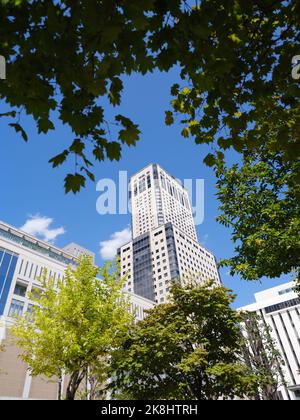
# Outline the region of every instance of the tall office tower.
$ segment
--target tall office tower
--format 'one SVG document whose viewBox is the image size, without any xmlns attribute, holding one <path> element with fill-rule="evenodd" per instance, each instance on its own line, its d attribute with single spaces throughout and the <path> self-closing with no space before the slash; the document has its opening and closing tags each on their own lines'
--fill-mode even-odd
<svg viewBox="0 0 300 420">
<path fill-rule="evenodd" d="M 300 400 L 300 300 L 299 296 L 294 289 L 296 283 L 290 282 L 256 293 L 255 296 L 255 303 L 240 308 L 240 310 L 246 311 L 255 312 L 260 316 L 261 322 L 267 325 L 271 328 L 270 333 L 275 342 L 285 364 L 281 365 L 285 381 L 280 380 L 281 383 L 278 390 L 280 398 L 286 400 Z"/>
<path fill-rule="evenodd" d="M 191 205 L 188 193 L 181 183 L 156 164 L 151 164 L 130 178 L 130 196 L 132 211 L 132 240 L 117 251 L 121 262 L 121 275 L 127 274 L 127 280 L 124 289 L 159 303 L 165 302 L 168 297 L 170 285 L 174 280 L 179 278 L 183 280 L 192 277 L 200 282 L 209 279 L 213 279 L 220 284 L 220 279 L 214 255 L 198 243 Z"/>
<path fill-rule="evenodd" d="M 156 164 L 151 164 L 133 176 L 130 180 L 130 195 L 132 210 L 132 229 L 133 239 L 141 235 L 169 222 L 178 227 L 192 239 L 197 241 L 197 236 L 193 218 L 193 214 L 188 193 L 181 183 Z"/>
</svg>

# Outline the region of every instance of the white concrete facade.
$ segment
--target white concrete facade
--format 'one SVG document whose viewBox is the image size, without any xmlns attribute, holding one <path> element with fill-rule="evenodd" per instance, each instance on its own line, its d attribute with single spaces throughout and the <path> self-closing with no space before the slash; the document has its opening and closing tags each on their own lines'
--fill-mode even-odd
<svg viewBox="0 0 300 420">
<path fill-rule="evenodd" d="M 130 190 L 132 213 L 132 229 L 133 239 L 159 226 L 170 222 L 175 226 L 180 228 L 193 239 L 197 241 L 197 236 L 189 196 L 187 190 L 182 186 L 181 182 L 168 173 L 157 164 L 150 164 L 130 178 Z"/>
<path fill-rule="evenodd" d="M 57 399 L 57 384 L 50 382 L 40 377 L 32 378 L 29 373 L 25 364 L 18 357 L 20 350 L 10 342 L 9 328 L 14 321 L 14 315 L 23 315 L 31 310 L 33 303 L 28 297 L 28 293 L 34 289 L 38 289 L 41 285 L 38 279 L 46 268 L 47 275 L 57 279 L 63 279 L 67 265 L 76 265 L 76 258 L 65 250 L 39 240 L 3 222 L 0 222 L 0 345 L 4 344 L 6 351 L 0 353 L 0 399 Z M 145 317 L 145 311 L 155 306 L 153 302 L 142 297 L 129 293 L 131 304 L 131 311 L 138 321 Z M 71 244 L 75 251 L 81 251 L 85 255 L 88 251 L 76 244 Z M 90 251 L 88 255 L 94 256 Z"/>
<path fill-rule="evenodd" d="M 0 277 L 0 299 L 2 309 L 0 315 L 4 319 L 9 321 L 14 314 L 22 314 L 30 310 L 32 303 L 28 297 L 28 293 L 34 288 L 41 287 L 38 279 L 46 268 L 49 276 L 54 278 L 54 280 L 63 279 L 66 267 L 70 264 L 75 264 L 76 260 L 75 257 L 65 251 L 43 241 L 41 241 L 5 223 L 0 222 L 0 250 L 1 254 L 0 261 L 0 265 L 2 272 L 2 280 Z M 5 268 L 5 257 L 7 262 L 7 268 L 9 263 L 7 256 L 10 254 L 16 256 L 16 262 L 14 272 L 4 274 Z"/>
<path fill-rule="evenodd" d="M 76 258 L 73 251 L 78 250 L 77 255 L 85 254 L 94 257 L 95 254 L 72 242 L 72 248 L 73 252 L 67 252 L 65 248 L 61 249 L 43 241 L 37 239 L 5 223 L 0 221 L 0 319 L 2 322 L 0 328 L 11 321 L 15 314 L 21 315 L 29 311 L 32 303 L 28 297 L 29 292 L 40 287 L 40 283 L 38 279 L 46 268 L 47 275 L 55 280 L 64 279 L 64 273 L 68 265 L 76 265 Z M 137 309 L 138 313 L 142 314 L 144 309 L 148 309 L 152 306 L 152 302 L 130 293 L 130 297 L 133 307 Z M 12 264 L 11 259 L 7 258 L 6 269 L 4 269 L 4 260 L 7 255 L 15 257 L 16 261 L 14 270 L 9 270 Z"/>
<path fill-rule="evenodd" d="M 287 386 L 281 386 L 279 390 L 285 400 L 290 400 L 300 399 L 300 298 L 293 290 L 295 285 L 292 281 L 263 291 L 255 294 L 255 303 L 240 308 L 240 310 L 255 312 L 260 315 L 261 319 L 271 327 L 271 334 L 275 341 L 285 363 L 282 367 L 287 385 Z"/>
<path fill-rule="evenodd" d="M 183 281 L 190 278 L 202 282 L 208 279 L 212 279 L 219 283 L 221 282 L 214 255 L 197 242 L 197 238 L 190 201 L 188 193 L 178 181 L 156 164 L 151 164 L 132 177 L 130 183 L 132 214 L 132 240 L 120 248 L 118 252 L 120 259 L 122 276 L 127 275 L 127 281 L 124 287 L 127 291 L 143 296 L 157 303 L 167 302 L 169 289 L 172 281 L 179 278 Z"/>
<path fill-rule="evenodd" d="M 146 312 L 154 307 L 154 302 L 132 293 L 129 293 L 129 294 L 131 301 L 131 312 L 134 316 L 137 321 L 143 320 L 147 315 L 147 313 Z"/>
<path fill-rule="evenodd" d="M 81 256 L 90 256 L 94 261 L 95 259 L 95 253 L 90 251 L 83 247 L 73 242 L 69 244 L 65 246 L 64 246 L 63 250 L 72 255 L 76 258 L 78 258 Z"/>
</svg>

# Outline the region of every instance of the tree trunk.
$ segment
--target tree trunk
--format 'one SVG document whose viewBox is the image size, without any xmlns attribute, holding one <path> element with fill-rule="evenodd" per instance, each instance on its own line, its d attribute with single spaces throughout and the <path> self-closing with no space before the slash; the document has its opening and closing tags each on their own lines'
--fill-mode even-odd
<svg viewBox="0 0 300 420">
<path fill-rule="evenodd" d="M 62 390 L 62 379 L 60 376 L 58 384 L 58 400 L 61 400 Z"/>
<path fill-rule="evenodd" d="M 80 370 L 78 370 L 72 373 L 67 387 L 66 394 L 66 400 L 74 400 L 75 398 L 76 393 L 85 375 L 85 372 L 80 372 Z"/>
</svg>

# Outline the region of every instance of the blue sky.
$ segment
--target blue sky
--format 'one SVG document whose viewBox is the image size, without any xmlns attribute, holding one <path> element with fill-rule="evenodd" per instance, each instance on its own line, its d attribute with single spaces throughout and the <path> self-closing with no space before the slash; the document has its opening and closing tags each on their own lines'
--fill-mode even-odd
<svg viewBox="0 0 300 420">
<path fill-rule="evenodd" d="M 49 159 L 60 152 L 68 145 L 72 138 L 70 131 L 57 120 L 55 131 L 39 136 L 30 118 L 23 114 L 20 121 L 30 138 L 27 144 L 7 125 L 8 120 L 0 118 L 0 160 L 1 188 L 0 219 L 19 228 L 34 214 L 53 219 L 51 226 L 46 223 L 48 238 L 50 229 L 64 228 L 65 233 L 58 235 L 55 241 L 56 246 L 63 246 L 70 242 L 76 242 L 96 253 L 99 265 L 103 262 L 99 252 L 99 242 L 108 240 L 116 232 L 124 231 L 130 224 L 130 215 L 99 215 L 96 210 L 96 201 L 100 194 L 96 190 L 96 184 L 88 183 L 86 189 L 75 196 L 71 194 L 65 195 L 63 185 L 63 178 L 66 173 L 73 170 L 73 162 L 53 171 L 48 163 Z M 214 253 L 218 259 L 232 256 L 233 250 L 229 230 L 218 224 L 215 219 L 218 213 L 218 203 L 215 197 L 215 180 L 213 171 L 201 162 L 209 150 L 208 146 L 196 146 L 192 139 L 185 139 L 180 136 L 180 123 L 168 128 L 164 123 L 164 111 L 169 108 L 170 96 L 169 92 L 171 84 L 179 81 L 176 70 L 167 74 L 155 73 L 144 77 L 135 75 L 124 79 L 125 86 L 122 106 L 116 109 L 107 108 L 108 118 L 112 120 L 114 114 L 120 112 L 129 117 L 139 124 L 142 134 L 137 146 L 133 148 L 124 148 L 121 162 L 105 162 L 97 165 L 94 169 L 96 180 L 108 177 L 117 181 L 120 169 L 127 171 L 130 176 L 149 163 L 156 162 L 173 175 L 181 179 L 194 179 L 201 178 L 205 180 L 205 222 L 197 227 L 199 241 Z M 221 276 L 225 285 L 233 290 L 238 295 L 234 306 L 239 306 L 253 302 L 255 292 L 280 284 L 284 280 L 264 279 L 260 282 L 249 282 L 230 277 L 226 268 L 221 270 Z M 1 103 L 1 112 L 8 111 L 6 105 Z"/>
</svg>

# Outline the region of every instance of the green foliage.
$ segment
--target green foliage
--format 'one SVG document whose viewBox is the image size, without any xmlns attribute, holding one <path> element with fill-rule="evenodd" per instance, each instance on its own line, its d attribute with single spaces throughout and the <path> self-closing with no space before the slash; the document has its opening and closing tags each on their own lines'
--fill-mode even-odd
<svg viewBox="0 0 300 420">
<path fill-rule="evenodd" d="M 13 127 L 17 133 L 20 132 L 22 137 L 25 142 L 29 141 L 28 140 L 28 137 L 26 133 L 22 127 L 21 128 L 20 124 L 16 123 L 10 123 L 9 126 Z"/>
<path fill-rule="evenodd" d="M 222 212 L 218 219 L 224 226 L 231 228 L 233 240 L 235 244 L 235 255 L 222 263 L 231 267 L 231 274 L 239 274 L 246 280 L 256 280 L 264 276 L 273 278 L 278 277 L 282 274 L 294 272 L 299 279 L 300 254 L 300 160 L 298 155 L 291 161 L 285 159 L 284 153 L 273 150 L 273 139 L 271 135 L 269 141 L 256 152 L 243 154 L 243 161 L 241 165 L 236 164 L 229 168 L 222 162 L 218 163 L 216 173 L 218 179 L 217 186 L 218 190 L 217 195 L 221 203 L 220 209 Z"/>
<path fill-rule="evenodd" d="M 58 153 L 59 158 L 49 160 L 56 167 L 75 154 L 82 164 L 76 165 L 75 172 L 92 179 L 85 170 L 90 154 L 96 161 L 120 159 L 122 145 L 135 145 L 140 135 L 138 126 L 124 116 L 115 119 L 121 127 L 118 133 L 111 133 L 112 122 L 106 119 L 102 99 L 108 100 L 113 107 L 120 105 L 123 88 L 122 76 L 135 72 L 143 74 L 154 70 L 167 71 L 176 64 L 181 70 L 182 87 L 177 83 L 171 87 L 173 112 L 166 111 L 166 124 L 172 124 L 177 113 L 184 114 L 185 127 L 181 131 L 184 137 L 193 136 L 197 144 L 212 143 L 221 150 L 232 147 L 240 153 L 245 146 L 249 151 L 258 148 L 267 140 L 271 126 L 275 133 L 275 146 L 287 158 L 293 160 L 299 153 L 299 83 L 291 77 L 291 59 L 298 53 L 300 5 L 298 1 L 208 0 L 189 2 L 182 0 L 163 1 L 151 0 L 125 0 L 117 3 L 110 0 L 18 1 L 9 0 L 0 2 L 0 52 L 7 60 L 7 78 L 0 86 L 0 97 L 18 113 L 18 119 L 10 123 L 26 139 L 26 134 L 19 123 L 21 110 L 34 117 L 39 134 L 54 129 L 53 114 L 72 129 L 75 138 L 84 143 L 85 148 L 79 151 L 68 148 L 69 153 Z M 66 185 L 74 183 L 68 190 L 75 192 L 86 184 L 73 177 Z M 212 163 L 209 157 L 205 162 Z"/>
<path fill-rule="evenodd" d="M 171 111 L 166 111 L 165 114 L 165 121 L 166 125 L 172 125 L 174 121 L 173 115 Z"/>
<path fill-rule="evenodd" d="M 294 292 L 295 290 L 296 294 L 297 292 L 300 298 L 300 280 L 299 276 L 300 278 L 299 274 L 298 277 L 294 280 L 296 280 L 296 284 L 294 288 Z"/>
<path fill-rule="evenodd" d="M 110 265 L 106 265 L 101 269 L 95 267 L 91 259 L 87 257 L 83 257 L 76 268 L 69 267 L 66 271 L 64 280 L 55 281 L 44 272 L 41 282 L 43 288 L 37 297 L 31 296 L 35 304 L 32 316 L 20 318 L 12 329 L 17 345 L 22 349 L 21 358 L 28 363 L 32 376 L 41 375 L 60 378 L 63 373 L 69 376 L 66 399 L 73 399 L 80 384 L 84 377 L 88 375 L 92 376 L 97 372 L 99 378 L 106 379 L 108 368 L 110 351 L 119 347 L 119 334 L 124 333 L 132 321 L 129 311 L 129 304 L 121 292 L 122 282 L 119 278 L 119 271 Z M 101 279 L 95 278 L 99 274 Z"/>
<path fill-rule="evenodd" d="M 245 396 L 254 397 L 259 379 L 244 363 L 239 360 L 243 341 L 241 337 L 239 324 L 240 318 L 239 314 L 229 307 L 235 298 L 230 291 L 221 286 L 214 287 L 211 281 L 202 286 L 189 284 L 183 287 L 176 283 L 172 288 L 172 299 L 170 303 L 159 305 L 149 311 L 148 316 L 143 320 L 137 323 L 127 334 L 122 348 L 113 353 L 113 382 L 114 396 L 126 398 L 139 399 L 214 399 L 222 397 Z"/>
<path fill-rule="evenodd" d="M 215 162 L 215 158 L 213 154 L 209 153 L 204 159 L 204 163 L 208 166 L 210 167 L 214 166 Z"/>
<path fill-rule="evenodd" d="M 293 0 L 286 2 L 267 0 L 262 2 L 237 0 L 231 2 L 215 0 L 217 1 L 200 1 L 199 6 L 182 13 L 171 28 L 163 29 L 168 40 L 167 50 L 172 51 L 182 69 L 181 75 L 186 81 L 185 88 L 175 84 L 171 90 L 173 97 L 172 106 L 174 113 L 185 114 L 187 124 L 198 122 L 194 127 L 193 134 L 197 144 L 214 142 L 219 149 L 231 147 L 240 152 L 245 148 L 249 151 L 254 151 L 260 148 L 268 139 L 270 132 L 274 132 L 274 146 L 287 159 L 293 160 L 299 153 L 299 98 L 300 94 L 299 83 L 291 77 L 291 59 L 297 52 L 296 46 L 300 40 L 299 21 L 300 7 L 298 2 Z M 211 157 L 205 161 L 211 165 Z"/>
<path fill-rule="evenodd" d="M 65 179 L 65 191 L 68 192 L 72 190 L 74 194 L 80 191 L 80 188 L 85 186 L 85 178 L 83 175 L 76 173 L 74 174 L 68 174 Z"/>
<path fill-rule="evenodd" d="M 271 329 L 261 317 L 254 312 L 243 312 L 241 315 L 243 319 L 243 335 L 245 339 L 245 347 L 244 358 L 245 362 L 254 373 L 260 378 L 257 396 L 257 399 L 272 400 L 278 400 L 278 387 L 286 384 L 282 368 L 284 361 L 278 349 L 275 341 L 271 335 Z"/>
</svg>

